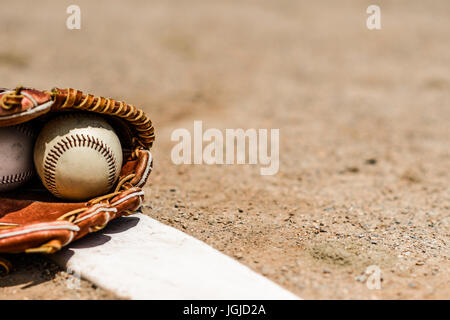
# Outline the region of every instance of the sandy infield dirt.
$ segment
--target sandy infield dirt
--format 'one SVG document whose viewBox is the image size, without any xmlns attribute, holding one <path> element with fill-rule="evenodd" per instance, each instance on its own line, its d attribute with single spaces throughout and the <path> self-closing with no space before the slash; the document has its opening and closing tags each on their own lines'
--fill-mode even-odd
<svg viewBox="0 0 450 320">
<path fill-rule="evenodd" d="M 449 299 L 450 135 L 450 2 L 446 0 L 422 1 L 376 1 L 381 8 L 382 30 L 370 31 L 366 28 L 366 9 L 374 1 L 234 1 L 185 0 L 181 1 L 77 1 L 82 13 L 81 30 L 68 30 L 65 25 L 68 1 L 12 2 L 0 9 L 0 86 L 13 87 L 20 84 L 38 88 L 71 87 L 95 94 L 119 99 L 143 108 L 153 120 L 157 139 L 153 148 L 154 170 L 147 186 L 144 213 L 193 236 L 227 254 L 303 298 L 312 299 Z M 204 128 L 280 129 L 280 169 L 275 176 L 260 176 L 260 165 L 174 165 L 169 155 L 175 143 L 170 140 L 171 133 L 178 128 L 193 130 L 193 120 L 202 120 Z M 67 285 L 71 276 L 41 256 L 19 255 L 12 257 L 16 272 L 0 278 L 0 299 L 112 299 L 118 298 L 86 281 L 76 290 Z M 381 290 L 369 290 L 365 271 L 368 266 L 377 266 L 381 272 Z"/>
</svg>

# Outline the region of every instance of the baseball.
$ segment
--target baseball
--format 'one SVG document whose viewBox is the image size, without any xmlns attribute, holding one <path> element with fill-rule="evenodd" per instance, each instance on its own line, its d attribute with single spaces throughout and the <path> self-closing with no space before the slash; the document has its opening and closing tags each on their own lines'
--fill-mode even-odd
<svg viewBox="0 0 450 320">
<path fill-rule="evenodd" d="M 39 176 L 44 185 L 51 193 L 57 197 L 76 201 L 80 201 L 104 194 L 110 191 L 119 176 L 122 165 L 122 148 L 118 137 L 111 126 L 100 116 L 81 113 L 72 113 L 58 116 L 45 124 L 37 139 L 34 149 L 34 163 Z"/>
<path fill-rule="evenodd" d="M 14 189 L 20 186 L 29 180 L 34 175 L 33 158 L 33 143 L 35 139 L 35 134 L 31 125 L 27 124 L 23 124 L 19 125 L 0 128 L 0 192 L 9 191 Z"/>
</svg>

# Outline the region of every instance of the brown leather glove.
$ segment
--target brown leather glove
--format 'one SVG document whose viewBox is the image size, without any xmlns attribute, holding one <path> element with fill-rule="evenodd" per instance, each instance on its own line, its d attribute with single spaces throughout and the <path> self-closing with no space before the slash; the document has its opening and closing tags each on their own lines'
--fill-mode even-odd
<svg viewBox="0 0 450 320">
<path fill-rule="evenodd" d="M 0 193 L 0 253 L 40 252 L 45 253 L 52 253 L 89 233 L 100 230 L 111 220 L 134 212 L 142 205 L 144 194 L 142 189 L 152 169 L 152 157 L 149 150 L 154 140 L 154 131 L 151 121 L 142 110 L 123 102 L 90 95 L 74 89 L 54 89 L 50 91 L 41 91 L 29 88 L 19 87 L 15 89 L 0 89 L 0 127 L 29 122 L 38 127 L 54 114 L 67 111 L 76 112 L 90 112 L 101 114 L 115 129 L 121 141 L 124 155 L 124 163 L 117 183 L 111 193 L 80 203 L 63 202 L 51 195 L 37 178 L 26 186 L 12 192 Z M 8 269 L 8 264 L 0 258 L 0 265 Z"/>
</svg>

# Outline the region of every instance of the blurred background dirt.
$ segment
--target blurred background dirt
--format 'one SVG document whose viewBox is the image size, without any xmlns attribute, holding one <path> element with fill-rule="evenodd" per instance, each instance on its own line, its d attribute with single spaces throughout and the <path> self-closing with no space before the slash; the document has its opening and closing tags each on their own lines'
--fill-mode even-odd
<svg viewBox="0 0 450 320">
<path fill-rule="evenodd" d="M 13 87 L 20 84 L 38 88 L 71 87 L 95 94 L 119 99 L 143 108 L 153 120 L 157 138 L 153 150 L 155 168 L 148 186 L 144 213 L 204 241 L 302 297 L 309 299 L 449 299 L 449 225 L 450 191 L 449 184 L 450 154 L 450 4 L 447 0 L 421 1 L 263 1 L 259 0 L 231 1 L 184 0 L 180 1 L 75 1 L 81 8 L 81 30 L 68 30 L 66 9 L 74 1 L 12 1 L 0 11 L 0 86 Z M 193 120 L 202 120 L 204 128 L 280 128 L 280 170 L 276 176 L 260 176 L 259 166 L 241 165 L 228 166 L 174 165 L 170 158 L 172 130 L 179 128 L 193 129 Z M 0 278 L 0 298 L 31 299 L 77 298 L 84 299 L 108 299 L 116 297 L 85 281 L 79 290 L 67 290 L 67 274 L 40 256 L 17 256 L 14 274 Z M 366 28 L 366 8 L 372 4 L 380 5 L 382 30 L 371 31 Z M 381 290 L 368 290 L 365 269 L 372 265 L 379 266 L 382 275 Z"/>
</svg>

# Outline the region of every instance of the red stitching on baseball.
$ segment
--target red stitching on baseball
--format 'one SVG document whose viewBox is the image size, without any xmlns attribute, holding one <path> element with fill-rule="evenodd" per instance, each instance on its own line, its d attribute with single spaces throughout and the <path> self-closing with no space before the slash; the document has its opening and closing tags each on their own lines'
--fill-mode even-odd
<svg viewBox="0 0 450 320">
<path fill-rule="evenodd" d="M 33 172 L 34 171 L 30 170 L 22 173 L 4 176 L 2 176 L 0 181 L 0 185 L 7 184 L 9 184 L 21 182 L 27 179 L 33 175 Z"/>
<path fill-rule="evenodd" d="M 31 126 L 29 126 L 25 124 L 20 124 L 15 126 L 16 129 L 26 135 L 32 138 L 36 138 L 36 133 Z"/>
</svg>

